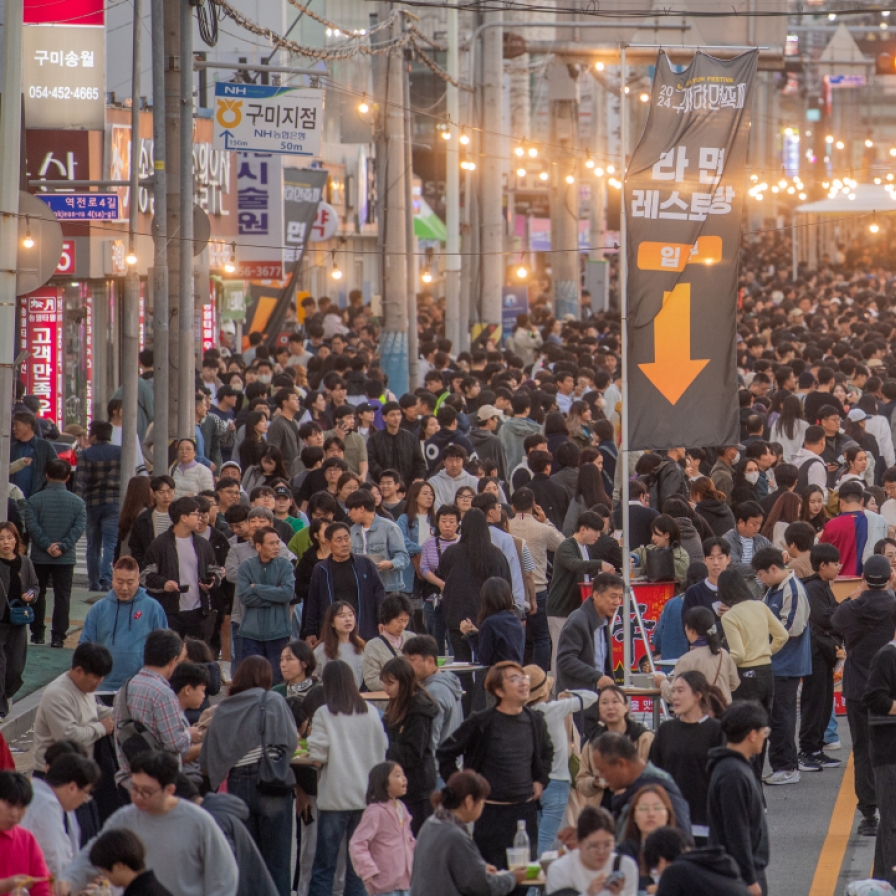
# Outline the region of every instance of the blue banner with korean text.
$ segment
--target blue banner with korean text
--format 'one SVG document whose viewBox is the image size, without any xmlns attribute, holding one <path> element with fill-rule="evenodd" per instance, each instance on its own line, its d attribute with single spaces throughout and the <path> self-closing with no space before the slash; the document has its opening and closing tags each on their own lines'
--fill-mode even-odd
<svg viewBox="0 0 896 896">
<path fill-rule="evenodd" d="M 674 72 L 665 53 L 659 52 L 645 131 L 629 162 L 624 187 L 627 262 L 629 447 L 634 450 L 697 446 L 718 446 L 738 441 L 738 416 L 735 356 L 737 281 L 752 89 L 757 68 L 758 50 L 730 60 L 719 60 L 699 52 L 683 72 Z"/>
</svg>

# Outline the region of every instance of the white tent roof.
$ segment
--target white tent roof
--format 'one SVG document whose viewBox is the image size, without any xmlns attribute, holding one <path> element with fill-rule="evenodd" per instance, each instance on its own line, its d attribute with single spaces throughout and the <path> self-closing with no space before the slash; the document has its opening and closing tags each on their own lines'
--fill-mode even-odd
<svg viewBox="0 0 896 896">
<path fill-rule="evenodd" d="M 866 214 L 870 212 L 896 212 L 896 189 L 889 191 L 883 185 L 859 184 L 853 189 L 846 188 L 833 197 L 798 206 L 796 211 L 801 214 Z M 855 199 L 849 199 L 850 192 L 855 195 Z"/>
</svg>

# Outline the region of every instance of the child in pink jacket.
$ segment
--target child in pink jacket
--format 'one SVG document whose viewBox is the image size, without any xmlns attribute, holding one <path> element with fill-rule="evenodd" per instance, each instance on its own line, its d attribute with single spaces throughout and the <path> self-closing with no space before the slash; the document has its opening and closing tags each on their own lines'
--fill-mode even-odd
<svg viewBox="0 0 896 896">
<path fill-rule="evenodd" d="M 407 792 L 407 780 L 401 766 L 394 762 L 388 761 L 377 765 L 371 770 L 366 798 L 367 806 L 349 844 L 352 864 L 370 896 L 409 896 L 415 840 L 410 828 L 411 816 L 401 799 Z"/>
</svg>

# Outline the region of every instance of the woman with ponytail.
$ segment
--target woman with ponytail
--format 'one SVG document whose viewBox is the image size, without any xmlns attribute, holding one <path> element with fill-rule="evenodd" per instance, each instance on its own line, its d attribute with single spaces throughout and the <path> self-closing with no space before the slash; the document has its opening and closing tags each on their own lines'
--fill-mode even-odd
<svg viewBox="0 0 896 896">
<path fill-rule="evenodd" d="M 506 896 L 526 879 L 526 869 L 498 872 L 485 862 L 470 834 L 470 826 L 480 818 L 491 789 L 485 778 L 469 769 L 452 774 L 445 786 L 431 795 L 434 812 L 421 827 L 414 854 L 412 893 L 428 896 Z"/>
<path fill-rule="evenodd" d="M 664 701 L 671 704 L 675 678 L 687 671 L 696 670 L 704 675 L 708 683 L 719 690 L 727 706 L 731 701 L 732 692 L 741 684 L 737 668 L 728 651 L 721 646 L 722 634 L 711 610 L 700 605 L 689 609 L 684 616 L 685 634 L 690 645 L 689 651 L 677 659 L 670 681 L 662 672 L 654 675 L 656 686 L 660 687 Z"/>
<path fill-rule="evenodd" d="M 650 762 L 669 773 L 678 786 L 690 809 L 692 831 L 698 846 L 702 846 L 709 835 L 707 806 L 710 774 L 707 768 L 706 758 L 712 748 L 724 745 L 721 724 L 717 717 L 725 709 L 717 687 L 710 685 L 702 672 L 691 670 L 677 675 L 672 684 L 671 704 L 676 717 L 661 724 L 651 747 Z"/>
</svg>

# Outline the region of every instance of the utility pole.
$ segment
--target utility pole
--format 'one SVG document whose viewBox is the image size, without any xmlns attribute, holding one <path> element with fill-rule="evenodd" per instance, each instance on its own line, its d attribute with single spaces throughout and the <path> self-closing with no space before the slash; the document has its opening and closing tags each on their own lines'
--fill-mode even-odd
<svg viewBox="0 0 896 896">
<path fill-rule="evenodd" d="M 468 328 L 468 321 L 462 319 L 460 312 L 460 273 L 461 269 L 460 244 L 458 126 L 459 106 L 458 89 L 452 82 L 446 82 L 446 107 L 450 139 L 446 141 L 446 188 L 445 193 L 446 215 L 446 232 L 445 285 L 446 305 L 445 324 L 446 336 L 451 342 L 455 352 L 460 352 L 461 330 Z M 449 5 L 446 11 L 447 27 L 447 70 L 450 77 L 457 81 L 459 73 L 458 32 L 458 12 L 455 5 Z M 414 380 L 412 386 L 418 385 Z"/>
<path fill-rule="evenodd" d="M 397 395 L 410 391 L 409 384 L 407 251 L 406 216 L 409 212 L 406 202 L 405 172 L 403 63 L 400 55 L 387 55 L 378 66 L 378 82 L 375 95 L 383 98 L 380 110 L 380 145 L 383 151 L 378 154 L 378 172 L 377 183 L 381 192 L 381 212 L 379 220 L 383 250 L 382 259 L 382 281 L 384 324 L 381 336 L 381 365 L 389 380 L 389 388 Z M 392 12 L 390 3 L 378 0 L 379 22 L 386 21 Z M 401 24 L 396 16 L 391 31 L 391 38 L 400 37 Z"/>
<path fill-rule="evenodd" d="M 169 309 L 167 189 L 166 182 L 166 110 L 165 31 L 164 20 L 165 0 L 152 0 L 152 42 L 154 194 L 154 213 L 152 229 L 154 242 L 153 287 L 154 420 L 153 425 L 153 468 L 158 476 L 167 470 L 169 431 Z"/>
<path fill-rule="evenodd" d="M 402 62 L 402 74 L 405 138 L 405 169 L 407 256 L 408 327 L 409 391 L 413 390 L 419 382 L 418 369 L 419 356 L 417 322 L 417 266 L 415 262 L 417 257 L 417 242 L 414 230 L 413 201 L 413 120 L 410 97 L 410 56 Z M 407 25 L 407 16 L 402 16 L 403 24 Z"/>
<path fill-rule="evenodd" d="M 14 341 L 16 329 L 16 277 L 18 242 L 19 186 L 21 127 L 23 0 L 6 0 L 4 15 L 4 66 L 3 93 L 0 109 L 0 182 L 0 332 L 3 336 L 0 342 L 0 420 L 4 421 L 0 427 L 0 521 L 8 521 L 9 472 L 14 378 Z"/>
<path fill-rule="evenodd" d="M 120 501 L 124 499 L 128 482 L 137 469 L 137 429 L 140 280 L 136 264 L 129 264 L 124 285 L 124 298 L 122 320 L 122 429 Z M 131 137 L 129 207 L 129 254 L 135 251 L 136 234 L 139 209 L 139 171 L 140 149 L 139 121 L 140 107 L 142 23 L 142 0 L 132 0 L 133 19 Z"/>
<path fill-rule="evenodd" d="M 481 202 L 481 284 L 480 305 L 482 323 L 501 325 L 501 291 L 505 280 L 503 197 L 503 172 L 506 156 L 502 125 L 503 117 L 502 85 L 503 79 L 503 27 L 489 27 L 483 33 L 483 46 L 482 63 L 483 74 L 481 132 L 482 162 L 479 178 Z M 502 13 L 490 12 L 484 15 L 484 23 L 500 22 Z"/>
<path fill-rule="evenodd" d="M 551 132 L 553 140 L 560 147 L 554 169 L 551 200 L 551 261 L 556 313 L 558 320 L 569 314 L 579 319 L 579 287 L 580 281 L 578 247 L 578 168 L 576 158 L 578 114 L 577 83 L 570 75 L 568 65 L 550 65 L 548 72 L 548 87 L 551 111 Z"/>
<path fill-rule="evenodd" d="M 186 0 L 182 0 L 180 10 L 181 67 L 180 71 L 181 93 L 180 122 L 180 169 L 179 173 L 180 207 L 179 327 L 177 365 L 179 370 L 177 438 L 195 438 L 195 371 L 194 336 L 195 292 L 193 272 L 193 76 L 193 8 Z"/>
<path fill-rule="evenodd" d="M 181 59 L 181 8 L 188 0 L 162 0 L 164 13 L 164 52 L 165 116 L 166 210 L 168 245 L 168 363 L 169 387 L 166 393 L 168 416 L 168 438 L 174 438 L 179 434 L 178 419 L 179 390 L 174 384 L 180 383 L 179 356 L 179 316 L 181 312 L 180 278 L 181 251 L 183 244 L 181 238 L 180 174 L 181 92 L 180 68 L 188 62 Z M 157 476 L 168 471 L 167 444 L 165 450 L 165 464 L 155 468 Z"/>
</svg>

